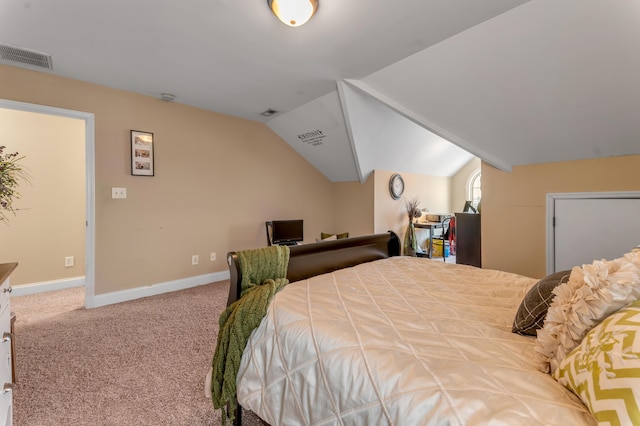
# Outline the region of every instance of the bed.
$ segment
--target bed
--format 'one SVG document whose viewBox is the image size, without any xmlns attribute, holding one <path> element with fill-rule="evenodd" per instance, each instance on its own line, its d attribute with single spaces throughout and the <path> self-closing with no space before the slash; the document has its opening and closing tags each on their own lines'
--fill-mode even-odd
<svg viewBox="0 0 640 426">
<path fill-rule="evenodd" d="M 525 295 L 538 280 L 510 273 L 399 255 L 400 247 L 398 237 L 391 233 L 291 247 L 288 274 L 291 283 L 274 296 L 260 325 L 252 334 L 242 356 L 237 381 L 237 400 L 241 406 L 252 411 L 271 425 L 327 425 L 342 424 L 373 425 L 470 425 L 490 424 L 595 425 L 596 419 L 577 396 L 540 369 L 534 348 L 537 338 L 512 333 L 514 316 Z M 234 252 L 228 256 L 231 278 L 229 304 L 236 299 L 241 277 Z M 239 411 L 236 416 L 237 425 L 241 418 Z"/>
</svg>

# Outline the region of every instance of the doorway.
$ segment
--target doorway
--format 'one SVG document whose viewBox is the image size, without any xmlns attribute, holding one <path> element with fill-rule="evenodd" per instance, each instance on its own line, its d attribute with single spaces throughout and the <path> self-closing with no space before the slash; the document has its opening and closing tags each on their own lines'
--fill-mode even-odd
<svg viewBox="0 0 640 426">
<path fill-rule="evenodd" d="M 84 204 L 85 208 L 84 251 L 84 276 L 83 281 L 85 289 L 85 307 L 89 308 L 94 306 L 95 247 L 95 204 L 94 197 L 95 175 L 95 163 L 94 156 L 95 148 L 94 115 L 90 113 L 33 104 L 0 99 L 0 109 L 12 110 L 45 115 L 49 117 L 68 118 L 82 121 L 83 128 L 81 132 L 84 141 Z M 42 291 L 55 289 L 56 279 L 42 286 Z M 64 194 L 64 188 L 60 188 L 61 199 Z M 37 293 L 37 285 L 30 289 Z M 64 280 L 60 280 L 60 285 L 64 285 Z M 65 257 L 61 260 L 68 261 Z"/>
</svg>

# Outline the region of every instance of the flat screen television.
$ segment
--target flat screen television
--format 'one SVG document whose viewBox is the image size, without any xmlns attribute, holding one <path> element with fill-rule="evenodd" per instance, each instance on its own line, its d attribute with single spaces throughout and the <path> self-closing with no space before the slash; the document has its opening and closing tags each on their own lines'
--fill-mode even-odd
<svg viewBox="0 0 640 426">
<path fill-rule="evenodd" d="M 276 220 L 272 222 L 272 244 L 278 244 L 283 245 L 290 244 L 292 245 L 298 242 L 303 242 L 303 220 Z"/>
</svg>

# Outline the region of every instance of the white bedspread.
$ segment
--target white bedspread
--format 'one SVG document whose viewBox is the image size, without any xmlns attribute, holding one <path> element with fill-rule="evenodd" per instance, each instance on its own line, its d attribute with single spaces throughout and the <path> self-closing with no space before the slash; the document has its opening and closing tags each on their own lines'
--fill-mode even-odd
<svg viewBox="0 0 640 426">
<path fill-rule="evenodd" d="M 255 330 L 243 355 L 238 378 L 238 399 L 243 407 L 251 409 L 271 425 L 338 425 L 450 425 L 568 425 L 595 424 L 594 419 L 578 400 L 549 376 L 536 370 L 533 351 L 535 339 L 510 333 L 513 318 L 523 296 L 537 280 L 507 273 L 408 257 L 395 257 L 342 270 L 289 285 L 275 297 L 262 324 Z"/>
</svg>

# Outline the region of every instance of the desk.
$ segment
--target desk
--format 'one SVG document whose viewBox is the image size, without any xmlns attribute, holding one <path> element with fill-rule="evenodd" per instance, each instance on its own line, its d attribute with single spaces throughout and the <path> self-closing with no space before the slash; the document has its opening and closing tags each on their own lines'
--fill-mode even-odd
<svg viewBox="0 0 640 426">
<path fill-rule="evenodd" d="M 433 240 L 432 236 L 435 229 L 442 229 L 443 227 L 442 222 L 421 222 L 423 223 L 418 222 L 413 224 L 416 229 L 429 229 L 429 245 L 427 253 L 427 257 L 431 259 L 433 254 Z M 444 246 L 443 249 L 444 251 Z"/>
</svg>

